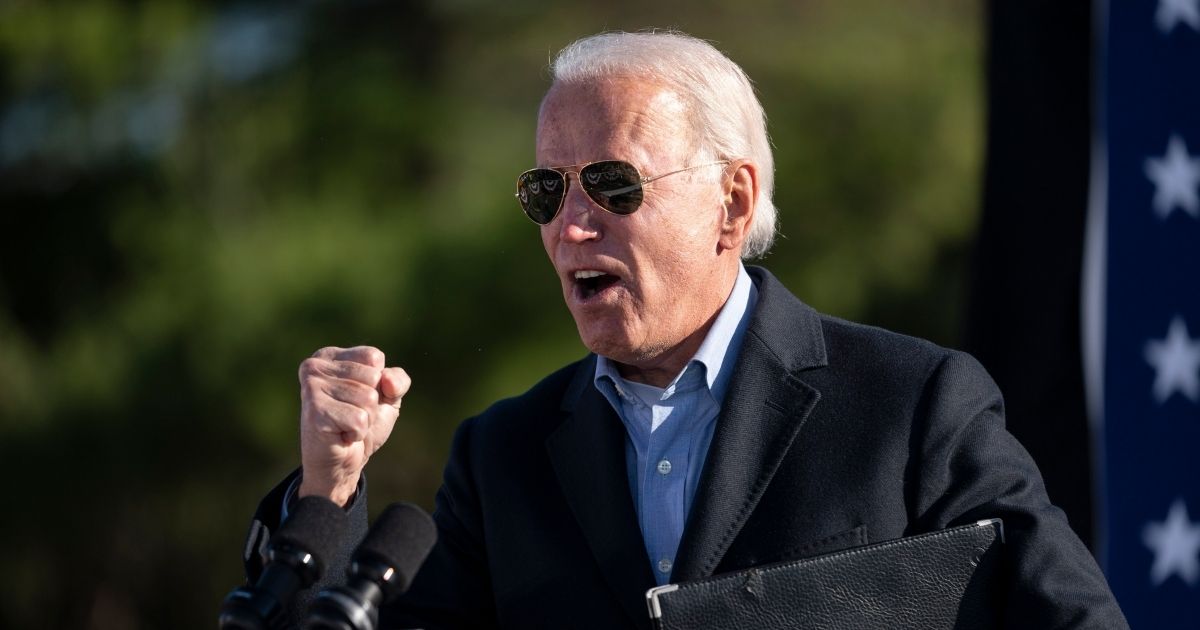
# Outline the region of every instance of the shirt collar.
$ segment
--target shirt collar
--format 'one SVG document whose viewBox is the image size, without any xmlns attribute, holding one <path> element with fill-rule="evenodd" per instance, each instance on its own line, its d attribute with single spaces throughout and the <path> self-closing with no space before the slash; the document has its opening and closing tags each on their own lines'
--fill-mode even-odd
<svg viewBox="0 0 1200 630">
<path fill-rule="evenodd" d="M 707 386 L 718 402 L 722 402 L 732 374 L 732 370 L 750 315 L 757 300 L 757 290 L 743 265 L 739 264 L 739 272 L 733 288 L 696 353 L 667 389 L 674 387 L 693 365 L 703 369 Z M 595 369 L 594 383 L 599 386 L 606 377 L 620 393 L 620 384 L 623 380 L 616 368 L 615 362 L 598 354 Z"/>
</svg>

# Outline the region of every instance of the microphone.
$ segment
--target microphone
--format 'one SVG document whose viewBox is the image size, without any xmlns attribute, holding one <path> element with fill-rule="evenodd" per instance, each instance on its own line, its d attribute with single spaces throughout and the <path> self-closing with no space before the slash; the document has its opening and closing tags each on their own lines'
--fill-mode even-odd
<svg viewBox="0 0 1200 630">
<path fill-rule="evenodd" d="M 334 556 L 344 537 L 350 520 L 347 513 L 333 502 L 321 497 L 311 496 L 299 499 L 268 544 L 267 553 L 268 562 L 254 586 L 245 586 L 234 590 L 224 600 L 218 618 L 219 628 L 223 630 L 261 630 L 284 627 L 288 620 L 289 608 L 297 591 L 309 587 L 319 579 L 324 570 L 324 563 Z"/>
<path fill-rule="evenodd" d="M 386 508 L 368 532 L 363 541 L 354 553 L 348 571 L 348 580 L 346 585 L 322 591 L 314 602 L 304 626 L 305 630 L 373 630 L 377 627 L 380 606 L 405 592 L 436 541 L 437 535 L 436 528 L 430 516 L 418 507 L 407 503 L 395 503 Z"/>
</svg>

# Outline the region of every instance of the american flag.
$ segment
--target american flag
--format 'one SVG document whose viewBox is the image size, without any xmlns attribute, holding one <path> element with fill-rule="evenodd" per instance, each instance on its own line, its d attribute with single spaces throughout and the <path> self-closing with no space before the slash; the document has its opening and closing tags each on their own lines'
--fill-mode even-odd
<svg viewBox="0 0 1200 630">
<path fill-rule="evenodd" d="M 1200 0 L 1099 0 L 1096 6 L 1095 92 L 1097 101 L 1084 281 L 1084 329 L 1089 405 L 1095 443 L 1099 558 L 1113 589 L 1133 628 L 1200 628 Z"/>
</svg>

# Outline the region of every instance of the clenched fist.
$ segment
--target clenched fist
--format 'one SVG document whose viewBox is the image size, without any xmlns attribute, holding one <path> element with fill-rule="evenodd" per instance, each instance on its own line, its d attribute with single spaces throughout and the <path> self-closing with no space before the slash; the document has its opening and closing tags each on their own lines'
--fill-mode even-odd
<svg viewBox="0 0 1200 630">
<path fill-rule="evenodd" d="M 360 346 L 352 348 L 325 347 L 301 363 L 299 373 L 302 406 L 300 428 L 303 477 L 298 496 L 320 495 L 344 506 L 353 495 L 362 471 L 368 460 L 388 438 L 397 419 L 402 398 L 412 383 L 406 372 L 398 367 L 385 367 L 385 354 L 373 347 Z"/>
</svg>

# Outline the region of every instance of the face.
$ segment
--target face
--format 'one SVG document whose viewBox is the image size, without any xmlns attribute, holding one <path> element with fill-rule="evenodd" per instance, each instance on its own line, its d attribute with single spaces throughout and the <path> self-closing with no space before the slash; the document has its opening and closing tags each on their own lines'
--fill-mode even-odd
<svg viewBox="0 0 1200 630">
<path fill-rule="evenodd" d="M 544 246 L 561 282 L 564 298 L 574 318 L 582 341 L 590 350 L 621 363 L 625 377 L 652 383 L 662 378 L 638 378 L 659 371 L 670 380 L 693 355 L 730 292 L 738 270 L 738 251 L 731 251 L 721 240 L 725 216 L 722 166 L 718 165 L 671 175 L 647 184 L 640 208 L 631 215 L 618 216 L 599 208 L 580 188 L 576 173 L 568 174 L 568 192 L 558 216 L 540 229 Z M 631 79 L 616 79 L 597 84 L 562 84 L 551 87 L 539 115 L 536 152 L 538 166 L 563 166 L 610 159 L 630 161 L 645 178 L 713 160 L 696 152 L 683 98 L 661 86 Z"/>
</svg>

